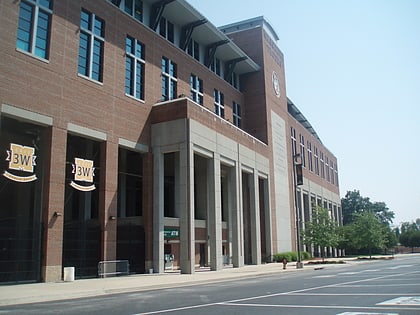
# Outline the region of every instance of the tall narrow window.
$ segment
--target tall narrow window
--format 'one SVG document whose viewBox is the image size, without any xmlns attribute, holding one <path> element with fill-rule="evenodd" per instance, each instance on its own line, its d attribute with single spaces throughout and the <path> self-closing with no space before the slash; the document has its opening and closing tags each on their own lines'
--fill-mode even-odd
<svg viewBox="0 0 420 315">
<path fill-rule="evenodd" d="M 296 132 L 295 128 L 291 127 L 291 132 L 292 148 L 292 153 L 294 157 L 297 153 L 297 143 Z"/>
<path fill-rule="evenodd" d="M 321 178 L 325 178 L 325 169 L 324 160 L 324 156 L 323 152 L 320 152 L 320 168 Z"/>
<path fill-rule="evenodd" d="M 143 4 L 141 0 L 124 0 L 124 11 L 135 18 L 136 19 L 141 22 L 143 21 Z"/>
<path fill-rule="evenodd" d="M 159 34 L 165 38 L 172 43 L 174 43 L 174 24 L 167 20 L 166 18 L 162 17 L 160 21 L 159 32 Z"/>
<path fill-rule="evenodd" d="M 190 87 L 191 99 L 197 103 L 201 105 L 203 105 L 203 83 L 202 79 L 192 74 L 191 73 L 190 80 Z"/>
<path fill-rule="evenodd" d="M 168 100 L 175 99 L 177 94 L 177 65 L 170 60 L 170 59 L 163 57 L 162 58 L 162 100 L 164 101 Z"/>
<path fill-rule="evenodd" d="M 338 178 L 338 166 L 336 162 L 334 165 L 334 172 L 335 180 L 335 184 L 338 188 L 339 185 Z"/>
<path fill-rule="evenodd" d="M 310 141 L 307 142 L 308 159 L 308 167 L 309 171 L 313 172 L 313 166 L 312 149 L 312 145 Z"/>
<path fill-rule="evenodd" d="M 318 148 L 316 147 L 314 147 L 314 152 L 315 168 L 315 174 L 319 176 L 319 163 Z"/>
<path fill-rule="evenodd" d="M 103 58 L 104 36 L 104 21 L 94 14 L 82 9 L 81 15 L 80 30 L 79 55 L 78 62 L 78 73 L 91 79 L 102 82 L 103 70 Z"/>
<path fill-rule="evenodd" d="M 304 136 L 302 135 L 300 135 L 300 151 L 302 163 L 303 168 L 304 167 L 306 167 L 305 149 L 305 143 Z"/>
<path fill-rule="evenodd" d="M 52 10 L 52 0 L 21 0 L 20 2 L 19 19 L 16 45 L 17 49 L 27 52 L 43 59 L 49 59 L 49 48 L 50 34 Z"/>
<path fill-rule="evenodd" d="M 241 107 L 239 103 L 233 102 L 233 122 L 236 127 L 241 128 Z"/>
<path fill-rule="evenodd" d="M 198 61 L 200 61 L 200 56 L 199 43 L 192 39 L 189 42 L 187 49 L 187 53 L 191 56 Z"/>
<path fill-rule="evenodd" d="M 330 181 L 330 177 L 329 164 L 329 160 L 327 156 L 325 159 L 325 163 L 326 179 L 329 183 Z"/>
<path fill-rule="evenodd" d="M 215 89 L 214 92 L 214 111 L 216 114 L 217 115 L 223 118 L 224 118 L 224 94 L 220 92 L 221 91 Z"/>
<path fill-rule="evenodd" d="M 137 40 L 127 35 L 126 42 L 126 65 L 125 88 L 125 93 L 143 101 L 144 99 L 144 76 L 145 60 L 144 56 L 145 52 L 144 45 Z"/>
<path fill-rule="evenodd" d="M 213 62 L 212 63 L 210 68 L 211 70 L 212 71 L 218 75 L 221 76 L 221 62 L 218 58 L 214 58 Z"/>
<path fill-rule="evenodd" d="M 230 84 L 234 87 L 239 90 L 240 88 L 239 81 L 240 83 L 239 79 L 239 75 L 237 73 L 233 72 L 230 79 Z"/>
</svg>

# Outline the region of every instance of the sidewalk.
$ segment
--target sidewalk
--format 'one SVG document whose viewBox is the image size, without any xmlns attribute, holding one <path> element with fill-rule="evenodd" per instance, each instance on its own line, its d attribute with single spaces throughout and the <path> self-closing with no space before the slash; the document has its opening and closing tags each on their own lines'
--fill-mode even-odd
<svg viewBox="0 0 420 315">
<path fill-rule="evenodd" d="M 23 304 L 81 298 L 88 297 L 101 296 L 112 294 L 143 291 L 157 289 L 170 288 L 205 283 L 212 283 L 226 281 L 241 278 L 246 278 L 278 273 L 311 270 L 324 268 L 334 266 L 349 266 L 347 265 L 355 262 L 351 259 L 345 259 L 347 264 L 306 265 L 301 269 L 296 269 L 296 263 L 288 263 L 285 271 L 281 263 L 272 263 L 257 265 L 249 265 L 239 268 L 228 267 L 218 271 L 211 271 L 207 269 L 197 271 L 193 274 L 181 274 L 178 272 L 172 272 L 160 274 L 142 274 L 118 277 L 86 279 L 76 280 L 72 282 L 39 283 L 11 285 L 0 285 L 0 306 Z M 334 260 L 342 260 L 338 258 Z"/>
</svg>

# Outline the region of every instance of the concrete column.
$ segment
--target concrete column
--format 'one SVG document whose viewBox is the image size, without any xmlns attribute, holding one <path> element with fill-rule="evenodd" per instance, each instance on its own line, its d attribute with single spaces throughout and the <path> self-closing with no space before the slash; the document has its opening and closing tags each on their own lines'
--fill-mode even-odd
<svg viewBox="0 0 420 315">
<path fill-rule="evenodd" d="M 243 228 L 243 221 L 242 198 L 242 192 L 241 173 L 241 169 L 237 163 L 234 168 L 231 169 L 228 180 L 229 184 L 229 211 L 231 212 L 232 220 L 232 259 L 233 267 L 244 267 L 244 251 Z"/>
<path fill-rule="evenodd" d="M 260 214 L 259 201 L 258 176 L 257 171 L 255 168 L 253 174 L 249 176 L 250 186 L 249 184 L 250 190 L 250 200 L 251 222 L 250 221 L 251 228 L 251 234 L 252 260 L 252 264 L 261 264 L 261 249 Z"/>
<path fill-rule="evenodd" d="M 161 148 L 155 148 L 153 154 L 153 224 L 153 266 L 154 272 L 163 273 L 164 271 L 164 156 L 160 149 Z"/>
<path fill-rule="evenodd" d="M 265 251 L 267 255 L 274 255 L 273 251 L 272 230 L 272 222 L 270 202 L 269 189 L 269 183 L 268 179 L 264 179 L 263 184 L 263 190 L 264 206 L 265 228 L 265 236 L 266 240 L 265 244 Z"/>
<path fill-rule="evenodd" d="M 185 145 L 180 151 L 179 164 L 179 190 L 180 194 L 179 198 L 180 216 L 180 263 L 181 273 L 188 274 L 193 274 L 195 271 L 195 235 L 194 212 L 194 152 L 191 150 L 189 145 Z"/>
<path fill-rule="evenodd" d="M 208 195 L 207 193 L 208 199 L 207 198 L 208 206 L 207 205 L 208 212 L 208 231 L 210 250 L 210 262 L 211 270 L 219 270 L 223 268 L 222 251 L 222 224 L 221 201 L 221 184 L 220 161 L 220 156 L 215 153 L 213 159 L 208 159 L 207 167 Z"/>
</svg>

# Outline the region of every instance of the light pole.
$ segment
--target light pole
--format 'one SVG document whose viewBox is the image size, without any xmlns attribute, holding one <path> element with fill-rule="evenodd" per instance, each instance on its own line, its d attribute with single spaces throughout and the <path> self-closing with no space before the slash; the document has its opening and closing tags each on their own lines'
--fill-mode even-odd
<svg viewBox="0 0 420 315">
<path fill-rule="evenodd" d="M 301 157 L 300 153 L 293 155 L 293 180 L 295 205 L 296 227 L 296 234 L 297 256 L 298 254 L 296 268 L 298 269 L 303 268 L 303 264 L 301 260 L 300 229 L 300 214 L 298 205 L 297 188 L 298 186 L 303 185 L 303 178 L 302 163 L 301 159 L 301 163 L 297 164 L 297 158 Z"/>
</svg>

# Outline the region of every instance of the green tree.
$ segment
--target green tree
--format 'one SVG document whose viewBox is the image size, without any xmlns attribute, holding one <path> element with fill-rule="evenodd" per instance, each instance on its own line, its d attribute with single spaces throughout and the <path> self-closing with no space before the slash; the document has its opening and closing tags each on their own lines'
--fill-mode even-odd
<svg viewBox="0 0 420 315">
<path fill-rule="evenodd" d="M 384 225 L 376 216 L 373 212 L 369 211 L 365 211 L 355 215 L 354 221 L 346 227 L 345 231 L 346 235 L 347 245 L 355 249 L 367 249 L 371 258 L 372 254 L 372 250 L 376 248 L 378 249 L 386 247 L 387 235 L 386 230 Z"/>
<path fill-rule="evenodd" d="M 414 222 L 405 222 L 401 224 L 401 232 L 399 238 L 399 242 L 404 246 L 412 248 L 412 250 L 416 247 L 420 247 L 420 219 L 418 219 Z"/>
<path fill-rule="evenodd" d="M 342 205 L 343 220 L 343 224 L 346 225 L 352 223 L 356 218 L 358 214 L 368 211 L 373 212 L 380 222 L 386 225 L 390 226 L 395 215 L 393 211 L 390 211 L 384 202 L 371 202 L 369 198 L 361 196 L 360 191 L 356 190 L 351 191 L 347 191 L 347 192 L 341 203 Z"/>
<path fill-rule="evenodd" d="M 312 213 L 312 221 L 306 222 L 305 227 L 303 234 L 304 242 L 309 246 L 318 246 L 322 248 L 329 247 L 337 247 L 340 242 L 340 234 L 338 228 L 338 224 L 331 218 L 329 213 L 327 209 L 317 206 Z M 325 255 L 322 255 L 323 260 Z"/>
</svg>

